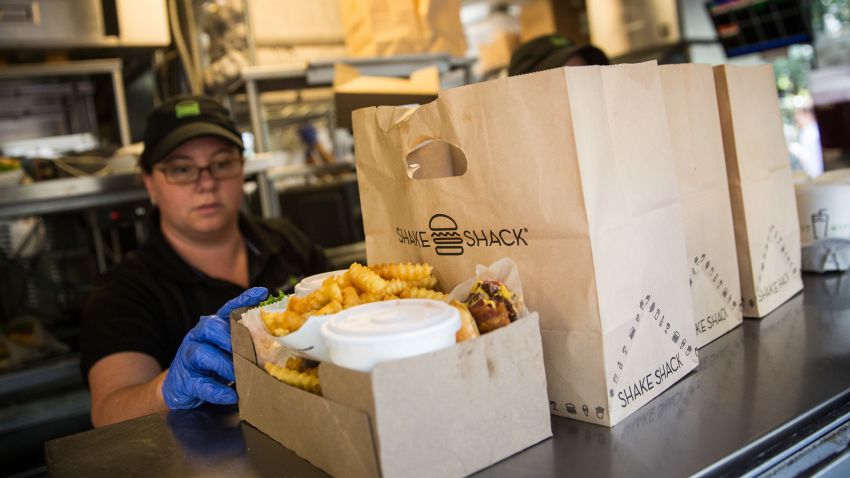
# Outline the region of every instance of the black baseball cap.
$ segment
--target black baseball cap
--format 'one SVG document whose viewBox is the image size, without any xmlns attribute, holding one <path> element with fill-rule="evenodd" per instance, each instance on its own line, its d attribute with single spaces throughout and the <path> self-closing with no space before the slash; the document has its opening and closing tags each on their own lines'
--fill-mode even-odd
<svg viewBox="0 0 850 478">
<path fill-rule="evenodd" d="M 509 76 L 513 76 L 565 66 L 568 60 L 575 56 L 581 56 L 588 65 L 607 65 L 611 63 L 603 51 L 591 44 L 577 45 L 561 34 L 550 34 L 538 37 L 522 45 L 513 53 L 508 70 Z"/>
<path fill-rule="evenodd" d="M 213 98 L 201 95 L 182 95 L 167 99 L 157 107 L 148 115 L 144 135 L 144 149 L 138 164 L 146 171 L 150 171 L 153 165 L 162 160 L 172 150 L 188 140 L 201 136 L 211 135 L 224 139 L 244 150 L 244 145 L 239 132 L 229 112 L 223 105 Z"/>
</svg>

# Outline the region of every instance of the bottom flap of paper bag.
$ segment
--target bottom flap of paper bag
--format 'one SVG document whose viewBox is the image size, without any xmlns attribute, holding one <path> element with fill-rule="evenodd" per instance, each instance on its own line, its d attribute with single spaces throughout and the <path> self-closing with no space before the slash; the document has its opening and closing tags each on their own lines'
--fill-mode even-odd
<svg viewBox="0 0 850 478">
<path fill-rule="evenodd" d="M 696 338 L 696 345 L 699 349 L 740 325 L 743 321 L 738 272 L 734 260 L 730 262 L 729 258 L 735 259 L 735 251 L 731 250 L 731 255 L 722 256 L 709 245 L 702 250 L 706 251 L 694 255 L 691 259 L 689 283 L 693 301 Z"/>
<path fill-rule="evenodd" d="M 684 377 L 698 365 L 697 350 L 690 327 L 692 327 L 691 316 L 672 318 L 665 314 L 663 307 L 651 294 L 647 294 L 635 304 L 635 310 L 632 319 L 605 335 L 606 351 L 613 352 L 614 359 L 607 362 L 608 393 L 607 400 L 611 427 L 647 403 Z M 600 415 L 605 413 L 595 410 Z"/>
<path fill-rule="evenodd" d="M 790 172 L 782 170 L 756 181 L 750 181 L 743 186 L 749 244 L 748 257 L 752 272 L 752 277 L 742 277 L 743 305 L 743 316 L 748 317 L 763 317 L 778 307 L 802 289 L 802 281 L 800 268 L 801 256 L 799 225 L 793 189 L 791 189 Z"/>
</svg>

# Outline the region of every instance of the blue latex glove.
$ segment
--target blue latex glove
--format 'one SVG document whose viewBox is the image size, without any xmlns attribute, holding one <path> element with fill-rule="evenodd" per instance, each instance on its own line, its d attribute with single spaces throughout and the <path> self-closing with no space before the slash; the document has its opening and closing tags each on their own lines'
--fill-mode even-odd
<svg viewBox="0 0 850 478">
<path fill-rule="evenodd" d="M 196 408 L 205 402 L 220 404 L 236 404 L 238 399 L 236 392 L 226 384 L 235 381 L 230 333 L 230 312 L 238 308 L 258 305 L 269 295 L 264 287 L 256 287 L 247 290 L 221 307 L 215 315 L 201 317 L 197 325 L 185 336 L 169 369 L 162 386 L 162 396 L 167 406 L 172 410 Z"/>
</svg>

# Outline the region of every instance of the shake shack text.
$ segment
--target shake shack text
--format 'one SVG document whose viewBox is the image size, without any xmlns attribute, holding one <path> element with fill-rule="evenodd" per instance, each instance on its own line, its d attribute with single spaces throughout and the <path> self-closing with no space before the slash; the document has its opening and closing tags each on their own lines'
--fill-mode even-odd
<svg viewBox="0 0 850 478">
<path fill-rule="evenodd" d="M 787 272 L 780 277 L 774 281 L 763 287 L 759 287 L 757 293 L 757 298 L 758 302 L 762 302 L 769 297 L 780 292 L 783 287 L 789 282 L 790 278 Z"/>
<path fill-rule="evenodd" d="M 706 332 L 714 327 L 728 318 L 728 313 L 725 307 L 703 318 L 696 322 L 696 334 L 699 335 Z"/>
<path fill-rule="evenodd" d="M 653 390 L 656 386 L 660 386 L 665 380 L 672 377 L 683 366 L 679 352 L 668 360 L 659 365 L 655 370 L 640 377 L 634 382 L 626 386 L 626 388 L 619 391 L 617 395 L 619 399 L 621 408 L 626 407 L 643 395 L 648 393 Z"/>
<path fill-rule="evenodd" d="M 472 229 L 459 229 L 456 222 L 449 216 L 444 214 L 434 214 L 429 221 L 429 230 L 408 229 L 397 227 L 395 230 L 399 243 L 421 248 L 429 248 L 434 247 L 438 255 L 462 255 L 465 247 L 509 247 L 528 246 L 527 237 L 528 227 L 516 227 L 493 229 L 486 228 Z"/>
</svg>

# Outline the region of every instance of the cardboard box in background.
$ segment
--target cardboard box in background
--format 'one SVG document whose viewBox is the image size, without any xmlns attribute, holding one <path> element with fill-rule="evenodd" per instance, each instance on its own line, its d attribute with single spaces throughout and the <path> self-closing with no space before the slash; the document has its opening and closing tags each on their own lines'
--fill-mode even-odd
<svg viewBox="0 0 850 478">
<path fill-rule="evenodd" d="M 480 45 L 478 68 L 485 74 L 499 69 L 508 67 L 513 53 L 520 44 L 519 36 L 515 33 L 503 31 L 498 31 L 494 36 L 494 42 Z"/>
<path fill-rule="evenodd" d="M 616 58 L 643 51 L 659 51 L 659 47 L 676 45 L 682 38 L 679 22 L 680 22 L 679 2 L 672 0 L 627 1 L 617 0 L 594 0 L 587 2 L 587 13 L 591 42 L 606 53 L 609 58 Z M 697 5 L 687 8 L 700 9 L 704 7 Z"/>
<path fill-rule="evenodd" d="M 466 476 L 552 436 L 539 326 L 537 314 L 531 314 L 503 328 L 443 350 L 411 358 L 378 364 L 370 374 L 321 363 L 319 373 L 323 396 L 318 396 L 280 382 L 258 365 L 250 331 L 238 321 L 248 309 L 240 309 L 231 314 L 233 353 L 240 417 L 285 446 L 333 476 L 440 477 Z"/>
<path fill-rule="evenodd" d="M 590 36 L 587 13 L 584 0 L 530 0 L 522 6 L 520 15 L 521 35 L 521 42 L 524 43 L 540 36 L 555 33 L 560 33 L 576 44 L 585 44 L 590 43 Z"/>
<path fill-rule="evenodd" d="M 714 67 L 718 104 L 722 130 L 734 225 L 743 304 L 743 315 L 747 317 L 764 317 L 802 289 L 800 229 L 788 153 L 784 136 L 774 75 L 770 65 L 746 66 L 721 65 Z"/>
<path fill-rule="evenodd" d="M 436 99 L 440 84 L 439 70 L 435 67 L 429 67 L 413 72 L 409 79 L 388 77 L 361 76 L 360 72 L 356 68 L 343 64 L 336 64 L 334 75 L 334 98 L 337 127 L 352 128 L 351 113 L 357 109 L 371 106 L 386 105 L 395 106 L 413 104 L 423 104 Z"/>
<path fill-rule="evenodd" d="M 661 65 L 660 70 L 674 159 L 681 197 L 690 274 L 689 281 L 694 306 L 697 346 L 702 347 L 742 323 L 741 298 L 734 230 L 723 146 L 712 67 L 708 65 Z"/>
<path fill-rule="evenodd" d="M 458 57 L 464 57 L 467 48 L 466 39 L 460 17 L 461 0 L 340 0 L 342 21 L 345 32 L 345 44 L 350 57 L 369 57 L 429 53 L 443 53 Z"/>
</svg>

